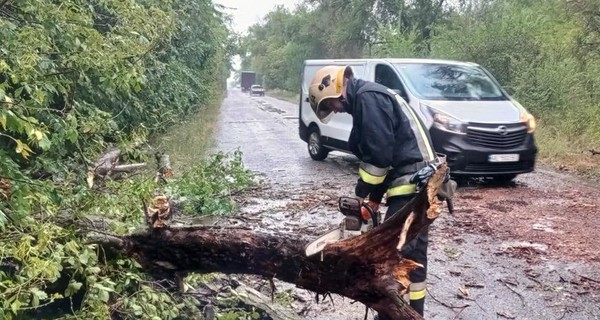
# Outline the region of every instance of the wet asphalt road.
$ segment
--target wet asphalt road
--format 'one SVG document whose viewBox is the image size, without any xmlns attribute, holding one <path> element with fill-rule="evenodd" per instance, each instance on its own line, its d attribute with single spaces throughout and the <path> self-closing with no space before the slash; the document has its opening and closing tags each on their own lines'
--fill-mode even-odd
<svg viewBox="0 0 600 320">
<path fill-rule="evenodd" d="M 331 157 L 332 161 L 316 162 L 309 157 L 306 145 L 298 136 L 298 105 L 267 97 L 251 97 L 237 90 L 231 90 L 223 104 L 216 139 L 217 149 L 226 152 L 233 151 L 239 148 L 243 153 L 243 158 L 245 166 L 259 175 L 267 177 L 270 184 L 274 186 L 291 186 L 316 182 L 325 175 L 328 180 L 339 180 L 349 178 L 353 173 L 352 169 L 338 163 L 343 162 L 357 162 L 354 157 L 340 153 Z"/>
<path fill-rule="evenodd" d="M 565 176 L 538 169 L 536 173 L 519 176 L 516 183 L 506 186 L 496 186 L 480 181 L 470 181 L 461 188 L 455 204 L 458 213 L 453 216 L 444 213 L 432 226 L 430 244 L 426 319 L 600 319 L 600 276 L 599 241 L 600 194 L 594 192 L 594 187 L 583 186 Z M 239 148 L 243 153 L 244 165 L 264 179 L 268 189 L 263 194 L 255 195 L 241 209 L 242 213 L 262 215 L 262 228 L 292 232 L 298 227 L 316 234 L 339 224 L 341 217 L 333 205 L 339 196 L 352 196 L 357 174 L 358 159 L 350 155 L 333 151 L 324 162 L 313 161 L 308 155 L 305 144 L 298 136 L 298 105 L 267 97 L 252 97 L 233 89 L 224 101 L 216 134 L 216 149 L 228 152 Z M 305 319 L 364 319 L 364 306 L 338 297 L 317 305 L 311 302 L 311 293 L 296 288 L 295 296 L 308 302 L 296 302 L 293 307 Z M 581 225 L 561 229 L 569 221 L 554 212 L 561 208 L 580 215 Z M 590 193 L 594 196 L 592 201 L 580 201 Z M 305 202 L 315 203 L 309 206 L 291 205 Z M 293 287 L 279 284 L 280 290 Z"/>
</svg>

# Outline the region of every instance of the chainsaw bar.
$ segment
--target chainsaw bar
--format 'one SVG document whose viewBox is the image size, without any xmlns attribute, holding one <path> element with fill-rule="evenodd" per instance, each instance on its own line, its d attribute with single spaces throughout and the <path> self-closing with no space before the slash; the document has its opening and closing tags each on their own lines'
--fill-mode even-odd
<svg viewBox="0 0 600 320">
<path fill-rule="evenodd" d="M 342 239 L 343 235 L 341 228 L 336 228 L 324 234 L 306 246 L 305 251 L 306 256 L 311 256 L 320 252 L 330 243 L 336 242 Z"/>
</svg>

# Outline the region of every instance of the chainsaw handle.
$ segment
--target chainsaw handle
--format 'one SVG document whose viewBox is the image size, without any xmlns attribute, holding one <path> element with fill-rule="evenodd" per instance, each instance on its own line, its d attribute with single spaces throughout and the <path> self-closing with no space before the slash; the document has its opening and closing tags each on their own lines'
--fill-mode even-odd
<svg viewBox="0 0 600 320">
<path fill-rule="evenodd" d="M 376 212 L 366 203 L 362 203 L 361 207 L 365 207 L 370 215 L 373 222 L 373 227 L 375 227 L 379 225 L 379 222 L 377 216 L 377 212 Z"/>
</svg>

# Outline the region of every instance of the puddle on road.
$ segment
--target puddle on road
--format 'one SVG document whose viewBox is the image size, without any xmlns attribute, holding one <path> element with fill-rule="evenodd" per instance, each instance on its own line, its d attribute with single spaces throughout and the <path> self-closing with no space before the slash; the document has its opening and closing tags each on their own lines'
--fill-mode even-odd
<svg viewBox="0 0 600 320">
<path fill-rule="evenodd" d="M 547 245 L 539 243 L 526 242 L 518 241 L 515 241 L 511 242 L 503 242 L 500 246 L 500 250 L 504 251 L 512 249 L 529 249 L 544 253 L 547 251 L 548 247 Z"/>
<path fill-rule="evenodd" d="M 279 109 L 275 107 L 271 104 L 263 100 L 258 100 L 256 101 L 260 104 L 259 108 L 264 111 L 278 113 L 278 114 L 282 114 L 286 113 L 286 111 Z"/>
<path fill-rule="evenodd" d="M 246 219 L 254 221 L 257 230 L 274 230 L 285 233 L 289 232 L 298 233 L 309 236 L 316 235 L 338 226 L 344 216 L 332 207 L 319 202 L 315 204 L 311 202 L 304 201 L 297 197 L 294 199 L 280 199 L 274 200 L 254 197 L 248 198 L 240 209 L 240 215 Z"/>
<path fill-rule="evenodd" d="M 254 215 L 264 213 L 268 210 L 274 210 L 278 208 L 282 208 L 288 205 L 292 200 L 269 200 L 261 198 L 250 198 L 246 200 L 246 204 L 241 208 L 240 213 L 245 214 Z"/>
</svg>

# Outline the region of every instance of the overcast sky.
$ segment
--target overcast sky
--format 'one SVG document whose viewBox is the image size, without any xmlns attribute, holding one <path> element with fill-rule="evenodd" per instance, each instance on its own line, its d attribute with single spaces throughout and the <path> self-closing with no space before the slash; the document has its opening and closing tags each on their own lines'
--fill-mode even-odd
<svg viewBox="0 0 600 320">
<path fill-rule="evenodd" d="M 300 3 L 303 0 L 214 0 L 214 3 L 222 5 L 228 8 L 223 11 L 232 16 L 232 26 L 235 32 L 245 33 L 250 26 L 258 22 L 277 5 L 282 5 L 291 10 L 295 8 L 296 4 Z M 232 60 L 234 69 L 240 69 L 240 58 L 236 56 Z"/>
<path fill-rule="evenodd" d="M 231 8 L 224 11 L 233 16 L 233 29 L 237 32 L 245 32 L 248 27 L 258 22 L 277 5 L 284 5 L 289 9 L 293 9 L 295 5 L 301 2 L 301 0 L 214 0 L 215 3 Z"/>
</svg>

